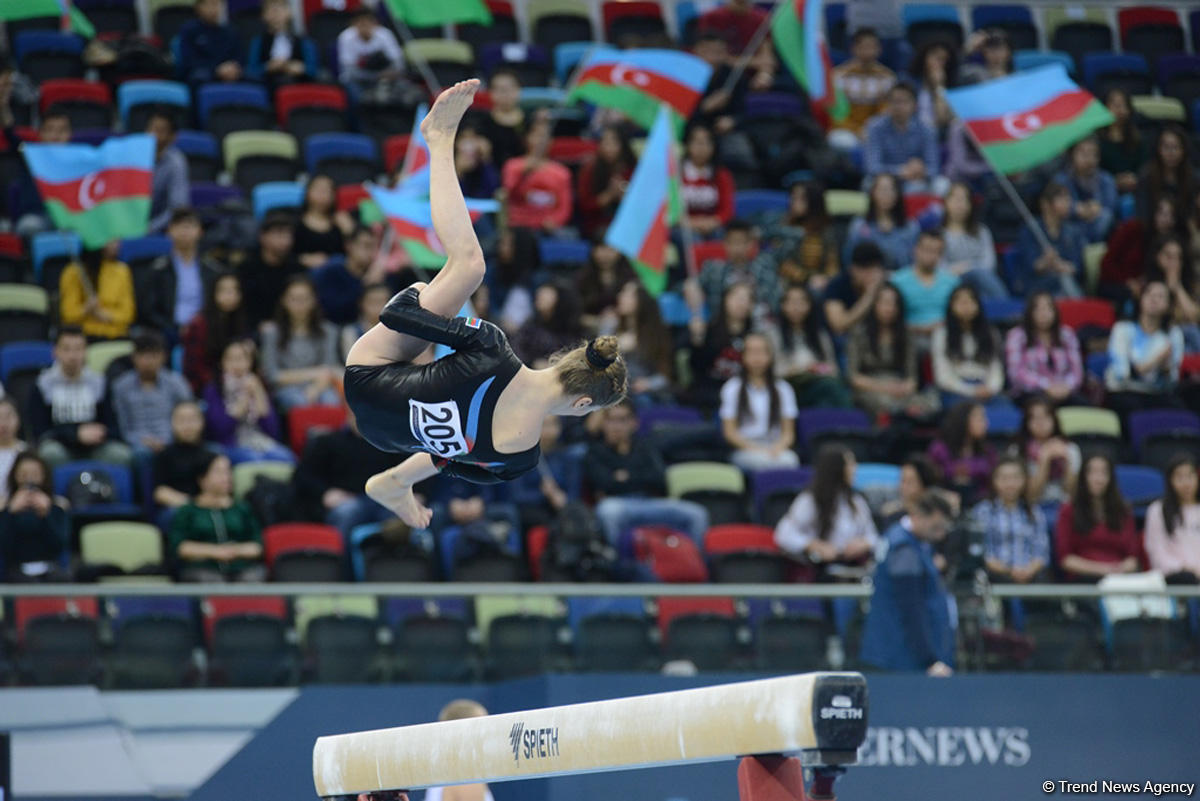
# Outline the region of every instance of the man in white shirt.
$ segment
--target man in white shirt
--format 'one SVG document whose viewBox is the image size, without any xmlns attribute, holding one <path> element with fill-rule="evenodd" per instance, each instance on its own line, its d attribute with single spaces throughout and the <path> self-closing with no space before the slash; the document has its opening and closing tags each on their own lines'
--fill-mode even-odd
<svg viewBox="0 0 1200 801">
<path fill-rule="evenodd" d="M 379 24 L 371 9 L 364 7 L 355 12 L 349 27 L 340 33 L 337 40 L 339 76 L 342 81 L 364 86 L 403 77 L 405 56 L 394 34 Z"/>
</svg>

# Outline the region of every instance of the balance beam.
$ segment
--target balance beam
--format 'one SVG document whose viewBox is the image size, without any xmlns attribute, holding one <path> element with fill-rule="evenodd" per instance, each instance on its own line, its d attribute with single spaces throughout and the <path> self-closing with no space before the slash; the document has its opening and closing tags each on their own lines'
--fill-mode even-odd
<svg viewBox="0 0 1200 801">
<path fill-rule="evenodd" d="M 793 754 L 809 765 L 840 765 L 852 763 L 867 731 L 867 687 L 861 673 L 823 673 L 805 674 L 443 722 L 320 737 L 313 750 L 314 784 L 321 798 L 452 785 L 719 761 L 750 755 Z"/>
</svg>

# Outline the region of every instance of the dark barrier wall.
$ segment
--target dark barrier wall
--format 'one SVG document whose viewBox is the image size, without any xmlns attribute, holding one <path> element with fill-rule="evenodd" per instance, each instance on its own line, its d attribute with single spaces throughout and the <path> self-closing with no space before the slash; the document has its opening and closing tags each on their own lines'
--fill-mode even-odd
<svg viewBox="0 0 1200 801">
<path fill-rule="evenodd" d="M 908 800 L 940 801 L 1044 799 L 1043 782 L 1056 782 L 1054 796 L 1063 795 L 1059 781 L 1088 782 L 1109 780 L 1139 785 L 1140 797 L 1155 797 L 1145 784 L 1200 783 L 1200 677 L 1088 676 L 966 676 L 947 679 L 889 675 L 869 677 L 871 731 L 857 765 L 838 784 L 842 801 Z M 472 697 L 501 712 L 686 688 L 752 677 L 698 677 L 685 679 L 638 675 L 568 675 L 507 682 L 492 686 L 442 685 L 305 689 L 300 696 L 192 797 L 193 801 L 301 801 L 315 798 L 311 778 L 311 746 L 318 735 L 430 721 L 450 698 Z M 735 762 L 497 784 L 492 788 L 497 801 L 732 801 L 736 800 Z M 1182 798 L 1182 794 L 1162 794 L 1158 798 Z"/>
</svg>

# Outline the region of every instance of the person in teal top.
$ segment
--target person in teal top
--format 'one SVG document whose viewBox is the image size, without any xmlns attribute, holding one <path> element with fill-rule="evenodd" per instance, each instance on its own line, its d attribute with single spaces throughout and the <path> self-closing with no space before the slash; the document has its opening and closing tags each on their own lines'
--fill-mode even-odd
<svg viewBox="0 0 1200 801">
<path fill-rule="evenodd" d="M 916 334 L 928 336 L 943 320 L 948 299 L 959 283 L 959 278 L 949 271 L 939 267 L 944 247 L 942 233 L 938 230 L 931 229 L 920 232 L 913 253 L 913 264 L 892 274 L 891 282 L 900 292 L 905 302 L 907 326 Z"/>
<path fill-rule="evenodd" d="M 185 581 L 219 582 L 226 581 L 263 581 L 266 576 L 262 560 L 263 553 L 260 525 L 247 504 L 234 499 L 232 488 L 232 471 L 230 460 L 222 454 L 213 453 L 202 463 L 198 478 L 199 493 L 188 503 L 179 507 L 171 521 L 169 536 L 170 549 L 179 565 L 180 578 Z"/>
</svg>

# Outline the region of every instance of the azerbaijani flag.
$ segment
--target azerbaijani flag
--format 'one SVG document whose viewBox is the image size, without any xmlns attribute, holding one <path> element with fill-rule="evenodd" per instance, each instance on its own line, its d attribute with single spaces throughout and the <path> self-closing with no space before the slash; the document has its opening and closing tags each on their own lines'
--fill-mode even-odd
<svg viewBox="0 0 1200 801">
<path fill-rule="evenodd" d="M 1095 129 L 1113 123 L 1113 117 L 1094 96 L 1071 81 L 1062 64 L 1052 64 L 965 88 L 946 91 L 946 99 L 978 144 L 983 155 L 997 172 L 1008 174 L 1021 171 L 1044 163 Z"/>
<path fill-rule="evenodd" d="M 398 182 L 403 182 L 416 173 L 423 169 L 427 170 L 430 156 L 427 144 L 420 129 L 421 123 L 428 114 L 428 104 L 422 103 L 417 109 L 411 133 L 398 178 Z"/>
<path fill-rule="evenodd" d="M 32 175 L 51 218 L 58 228 L 77 231 L 85 248 L 100 248 L 112 240 L 145 235 L 147 229 L 150 209 L 155 148 L 154 138 L 147 133 L 110 138 L 97 147 L 80 144 L 25 144 L 22 149 Z"/>
<path fill-rule="evenodd" d="M 777 6 L 771 21 L 771 32 L 777 50 L 792 74 L 805 90 L 813 103 L 825 107 L 833 121 L 844 119 L 849 111 L 849 104 L 844 94 L 833 82 L 832 65 L 824 34 L 823 0 L 783 0 Z"/>
<path fill-rule="evenodd" d="M 95 36 L 95 28 L 84 14 L 74 6 L 71 0 L 4 0 L 0 5 L 0 21 L 11 21 L 42 17 L 59 17 L 61 21 L 61 29 L 65 32 L 70 31 L 89 39 Z"/>
<path fill-rule="evenodd" d="M 664 104 L 659 110 L 649 136 L 623 199 L 606 233 L 605 242 L 628 257 L 649 293 L 657 297 L 665 287 L 667 279 L 665 265 L 670 226 L 682 217 L 682 206 L 678 165 L 673 149 L 675 141 L 672 113 Z"/>
<path fill-rule="evenodd" d="M 389 189 L 370 184 L 366 184 L 375 208 L 364 200 L 360 206 L 360 220 L 365 224 L 370 224 L 382 218 L 386 220 L 417 267 L 440 268 L 446 261 L 445 249 L 435 233 L 428 199 L 415 195 L 402 187 Z M 491 200 L 468 199 L 466 203 L 473 220 L 483 213 L 498 211 L 499 203 Z"/>
<path fill-rule="evenodd" d="M 449 23 L 477 23 L 481 25 L 491 25 L 493 20 L 490 12 L 483 0 L 385 0 L 386 5 L 394 17 L 413 27 L 431 27 Z"/>
<path fill-rule="evenodd" d="M 708 83 L 712 71 L 710 66 L 699 58 L 679 51 L 655 49 L 616 51 L 596 49 L 589 55 L 580 67 L 578 81 L 566 98 L 567 103 L 580 99 L 600 106 L 618 109 L 644 128 L 649 128 L 655 121 L 661 105 L 665 104 L 681 122 L 689 117 L 699 101 Z"/>
</svg>

